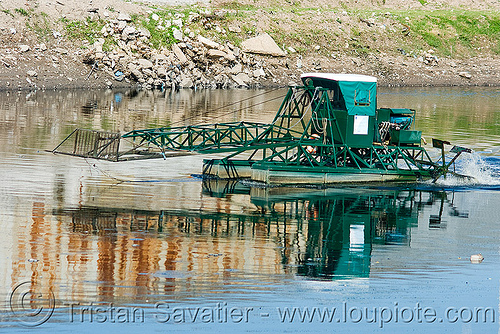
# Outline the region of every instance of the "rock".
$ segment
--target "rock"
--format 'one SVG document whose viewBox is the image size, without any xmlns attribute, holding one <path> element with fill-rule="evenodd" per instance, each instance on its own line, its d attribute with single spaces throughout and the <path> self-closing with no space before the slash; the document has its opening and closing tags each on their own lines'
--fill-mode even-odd
<svg viewBox="0 0 500 334">
<path fill-rule="evenodd" d="M 147 59 L 141 58 L 142 59 L 138 59 L 139 68 L 144 69 L 151 69 L 153 67 L 153 63 Z"/>
<path fill-rule="evenodd" d="M 156 54 L 158 55 L 154 55 L 151 59 L 153 63 L 154 61 L 155 66 L 166 66 L 168 62 L 168 58 L 163 54 Z"/>
<path fill-rule="evenodd" d="M 158 67 L 156 71 L 159 78 L 166 78 L 167 76 L 167 72 L 165 68 L 163 67 Z"/>
<path fill-rule="evenodd" d="M 182 79 L 182 81 L 180 83 L 180 87 L 183 88 L 192 88 L 193 86 L 193 82 L 191 78 L 185 77 L 187 78 Z"/>
<path fill-rule="evenodd" d="M 27 71 L 27 75 L 31 77 L 37 77 L 37 72 L 33 70 L 29 70 L 31 71 Z"/>
<path fill-rule="evenodd" d="M 360 21 L 365 23 L 370 27 L 375 25 L 375 22 L 373 18 L 363 19 L 365 18 L 360 18 Z"/>
<path fill-rule="evenodd" d="M 319 51 L 321 47 L 318 45 L 317 45 L 314 47 L 315 51 Z"/>
<path fill-rule="evenodd" d="M 232 51 L 231 50 L 227 50 L 226 54 L 224 58 L 230 61 L 235 61 L 236 59 L 236 58 Z"/>
<path fill-rule="evenodd" d="M 297 60 L 296 65 L 298 69 L 302 68 L 302 59 L 299 57 Z"/>
<path fill-rule="evenodd" d="M 182 28 L 183 24 L 182 19 L 176 19 L 172 21 L 172 25 L 179 27 L 177 28 Z"/>
<path fill-rule="evenodd" d="M 183 40 L 183 34 L 179 29 L 173 28 L 172 30 L 173 36 L 176 40 L 181 41 Z"/>
<path fill-rule="evenodd" d="M 141 72 L 136 68 L 131 72 L 132 77 L 136 79 L 134 80 L 141 81 L 143 78 L 143 76 Z"/>
<path fill-rule="evenodd" d="M 127 22 L 125 21 L 119 21 L 118 25 L 117 26 L 117 30 L 120 32 L 124 30 L 127 26 Z"/>
<path fill-rule="evenodd" d="M 105 54 L 101 52 L 96 52 L 94 56 L 94 59 L 97 60 L 102 60 L 104 58 Z"/>
<path fill-rule="evenodd" d="M 135 35 L 137 33 L 137 29 L 136 31 L 135 28 L 130 26 L 126 26 L 123 30 L 122 33 L 122 37 L 125 36 L 131 35 Z"/>
<path fill-rule="evenodd" d="M 253 76 L 256 77 L 261 77 L 261 76 L 265 77 L 266 75 L 263 69 L 264 68 L 260 68 L 253 71 Z"/>
<path fill-rule="evenodd" d="M 27 45 L 19 45 L 19 52 L 24 53 L 24 52 L 28 52 L 30 49 L 31 48 Z"/>
<path fill-rule="evenodd" d="M 46 51 L 47 49 L 47 48 L 46 44 L 42 43 L 38 45 L 37 48 L 38 49 L 42 51 Z"/>
<path fill-rule="evenodd" d="M 149 39 L 151 36 L 151 34 L 149 30 L 145 28 L 142 27 L 137 30 L 140 36 L 141 36 L 145 37 Z"/>
<path fill-rule="evenodd" d="M 65 49 L 61 48 L 57 47 L 59 48 L 56 48 L 55 47 L 54 52 L 62 54 L 66 54 L 69 52 Z"/>
<path fill-rule="evenodd" d="M 231 78 L 236 82 L 238 86 L 248 86 L 247 84 L 251 81 L 250 77 L 245 73 L 240 73 L 237 75 L 232 75 Z"/>
<path fill-rule="evenodd" d="M 188 61 L 187 57 L 185 55 L 177 44 L 175 44 L 172 46 L 172 50 L 177 58 L 181 64 L 186 64 Z"/>
<path fill-rule="evenodd" d="M 145 76 L 149 78 L 149 77 L 153 77 L 154 76 L 154 72 L 151 70 L 153 69 L 143 68 L 141 69 Z"/>
<path fill-rule="evenodd" d="M 137 66 L 131 63 L 129 63 L 127 67 L 128 70 L 133 78 L 137 80 L 142 79 L 142 75 L 143 76 L 141 72 Z"/>
<path fill-rule="evenodd" d="M 208 52 L 208 57 L 213 58 L 222 58 L 227 56 L 228 55 L 224 52 L 219 50 L 214 49 L 210 49 Z"/>
<path fill-rule="evenodd" d="M 296 53 L 296 50 L 292 47 L 291 46 L 287 48 L 290 53 Z"/>
<path fill-rule="evenodd" d="M 10 33 L 14 35 L 18 32 L 17 31 L 15 28 L 10 28 Z"/>
<path fill-rule="evenodd" d="M 471 79 L 472 77 L 472 76 L 469 72 L 465 71 L 460 72 L 458 74 L 459 76 L 464 78 Z"/>
<path fill-rule="evenodd" d="M 117 20 L 120 21 L 130 22 L 131 20 L 131 19 L 130 15 L 129 15 L 125 13 L 120 13 L 118 16 Z"/>
<path fill-rule="evenodd" d="M 200 35 L 198 37 L 198 41 L 204 45 L 209 48 L 215 49 L 219 48 L 220 44 L 217 43 Z"/>
<path fill-rule="evenodd" d="M 238 26 L 232 25 L 228 27 L 228 29 L 230 32 L 237 33 L 241 33 L 241 28 Z"/>
<path fill-rule="evenodd" d="M 155 13 L 153 13 L 151 17 L 152 20 L 157 21 L 161 18 Z"/>
<path fill-rule="evenodd" d="M 424 54 L 423 58 L 423 62 L 428 65 L 438 65 L 438 62 L 439 60 L 437 56 L 433 55 L 434 51 L 433 50 L 429 50 L 428 52 Z"/>
<path fill-rule="evenodd" d="M 283 52 L 272 38 L 267 32 L 256 37 L 248 39 L 242 42 L 243 51 L 250 53 L 262 54 L 266 55 L 279 56 L 286 56 L 285 52 Z"/>
<path fill-rule="evenodd" d="M 110 86 L 111 88 L 113 84 L 112 83 L 112 82 L 109 80 L 106 81 L 106 86 L 110 88 Z"/>
<path fill-rule="evenodd" d="M 53 31 L 53 33 L 52 33 L 54 38 L 57 38 L 55 39 L 62 37 L 62 34 L 61 33 L 57 31 Z"/>
<path fill-rule="evenodd" d="M 455 62 L 451 61 L 449 65 L 451 65 L 449 66 L 454 68 L 458 66 L 457 65 Z"/>
<path fill-rule="evenodd" d="M 128 26 L 127 27 L 123 29 L 121 39 L 122 37 L 122 40 L 126 41 L 130 39 L 134 39 L 137 32 L 137 31 L 134 27 Z"/>
<path fill-rule="evenodd" d="M 232 74 L 237 74 L 241 72 L 242 72 L 242 65 L 238 63 L 239 64 L 237 64 L 230 69 L 229 73 Z"/>
</svg>

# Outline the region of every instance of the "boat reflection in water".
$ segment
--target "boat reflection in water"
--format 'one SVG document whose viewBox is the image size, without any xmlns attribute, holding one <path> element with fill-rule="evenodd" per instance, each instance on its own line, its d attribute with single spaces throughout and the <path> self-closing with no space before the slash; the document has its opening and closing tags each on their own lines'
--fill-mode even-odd
<svg viewBox="0 0 500 334">
<path fill-rule="evenodd" d="M 421 191 L 398 189 L 392 190 L 370 189 L 356 187 L 341 189 L 337 188 L 315 189 L 293 188 L 250 188 L 251 201 L 264 212 L 268 212 L 272 215 L 286 222 L 295 222 L 303 234 L 304 243 L 293 256 L 297 259 L 297 275 L 313 278 L 326 279 L 342 279 L 356 277 L 369 277 L 372 247 L 376 244 L 410 247 L 410 228 L 418 225 L 418 214 L 423 205 L 432 205 L 438 197 L 442 203 L 440 214 L 435 217 L 435 226 L 440 221 L 445 196 L 435 196 L 439 193 L 425 193 Z M 222 192 L 213 191 L 221 188 L 217 181 L 204 183 L 205 192 L 218 196 L 228 192 L 242 192 L 243 188 L 238 189 L 239 184 L 224 183 Z M 282 252 L 282 260 L 284 265 L 294 262 L 286 252 Z"/>
<path fill-rule="evenodd" d="M 87 207 L 64 209 L 53 213 L 58 216 L 70 217 L 70 233 L 99 236 L 98 282 L 106 282 L 107 289 L 113 290 L 113 276 L 126 277 L 126 272 L 136 272 L 137 276 L 134 280 L 141 285 L 150 286 L 155 284 L 143 280 L 163 278 L 175 285 L 187 283 L 173 283 L 186 275 L 194 282 L 201 276 L 206 284 L 214 273 L 222 274 L 224 280 L 231 280 L 230 275 L 240 271 L 253 274 L 268 275 L 264 280 L 278 279 L 281 275 L 300 276 L 309 279 L 344 279 L 369 277 L 372 249 L 378 245 L 395 245 L 399 247 L 410 247 L 411 228 L 418 226 L 419 212 L 426 206 L 430 206 L 432 214 L 429 220 L 429 228 L 446 227 L 440 220 L 450 193 L 400 188 L 388 189 L 355 187 L 318 189 L 292 188 L 257 188 L 237 182 L 205 180 L 203 184 L 203 196 L 215 199 L 241 195 L 248 200 L 250 209 L 239 211 L 227 206 L 209 209 L 193 210 L 181 209 L 153 210 L 101 207 Z M 129 236 L 141 231 L 141 237 L 134 239 Z M 131 262 L 136 262 L 130 268 L 119 272 Z M 164 291 L 179 290 L 174 287 L 164 287 Z M 119 251 L 120 245 L 128 245 L 125 250 Z M 120 235 L 129 235 L 121 242 Z M 136 248 L 129 248 L 131 241 Z M 123 261 L 123 256 L 132 258 Z M 460 213 L 453 207 L 452 212 Z"/>
</svg>

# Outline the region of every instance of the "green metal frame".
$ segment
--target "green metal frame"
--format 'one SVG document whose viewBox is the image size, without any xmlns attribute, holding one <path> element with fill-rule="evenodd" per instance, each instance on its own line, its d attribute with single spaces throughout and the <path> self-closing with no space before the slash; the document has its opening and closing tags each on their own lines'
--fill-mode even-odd
<svg viewBox="0 0 500 334">
<path fill-rule="evenodd" d="M 242 152 L 251 152 L 247 160 L 263 165 L 286 167 L 309 166 L 318 171 L 347 167 L 359 170 L 371 169 L 385 171 L 417 171 L 419 176 L 429 177 L 436 167 L 426 150 L 420 146 L 386 146 L 381 143 L 362 148 L 353 148 L 346 145 L 336 116 L 336 111 L 328 98 L 327 89 L 318 87 L 303 86 L 303 87 L 290 88 L 272 123 L 268 124 L 244 122 L 211 124 L 195 126 L 141 130 L 135 130 L 125 134 L 121 137 L 135 139 L 139 144 L 148 143 L 163 150 L 183 150 L 201 153 L 215 153 L 232 152 L 224 160 L 232 159 Z M 314 138 L 313 133 L 324 132 L 320 138 Z M 253 160 L 258 152 L 262 153 L 258 160 Z"/>
<path fill-rule="evenodd" d="M 366 142 L 367 136 L 346 140 L 345 135 L 346 117 L 354 116 L 346 114 L 345 106 L 333 106 L 329 96 L 331 89 L 311 86 L 290 87 L 273 121 L 269 124 L 249 122 L 238 122 L 138 130 L 134 130 L 122 135 L 122 139 L 133 139 L 134 149 L 113 155 L 111 160 L 118 161 L 129 160 L 131 155 L 143 155 L 139 158 L 158 157 L 167 157 L 167 152 L 230 153 L 223 159 L 217 161 L 226 167 L 230 176 L 239 177 L 232 162 L 245 161 L 245 165 L 263 169 L 289 170 L 291 171 L 310 170 L 314 172 L 381 173 L 412 175 L 418 178 L 436 178 L 449 172 L 449 167 L 456 157 L 448 164 L 439 164 L 433 161 L 426 150 L 417 143 L 408 143 L 397 145 L 387 142 L 373 142 L 381 140 L 378 134 L 380 124 L 376 120 L 370 119 L 369 135 L 374 134 L 367 145 L 358 144 Z M 85 156 L 82 150 L 77 148 L 78 131 L 73 153 L 77 152 L 79 156 Z M 93 154 L 95 151 L 89 151 L 88 157 L 105 159 L 106 157 Z M 104 147 L 119 147 L 107 143 L 101 144 Z M 234 159 L 245 151 L 245 158 Z M 107 136 L 115 141 L 117 135 Z M 441 147 L 444 155 L 444 143 Z M 146 146 L 147 150 L 140 150 Z"/>
</svg>

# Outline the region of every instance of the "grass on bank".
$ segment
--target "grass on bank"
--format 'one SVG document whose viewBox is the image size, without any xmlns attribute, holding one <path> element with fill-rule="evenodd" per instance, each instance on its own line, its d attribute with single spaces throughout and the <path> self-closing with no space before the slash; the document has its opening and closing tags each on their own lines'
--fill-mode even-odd
<svg viewBox="0 0 500 334">
<path fill-rule="evenodd" d="M 398 53 L 397 48 L 401 47 L 414 54 L 433 48 L 439 56 L 467 57 L 482 53 L 500 54 L 500 12 L 449 10 L 430 11 L 426 10 L 397 11 L 333 9 L 315 8 L 304 8 L 293 5 L 281 8 L 261 8 L 251 5 L 242 5 L 233 0 L 223 5 L 225 13 L 221 15 L 206 14 L 204 8 L 194 7 L 164 8 L 152 8 L 152 12 L 142 16 L 132 14 L 132 20 L 135 25 L 147 29 L 151 35 L 149 42 L 153 48 L 169 47 L 177 41 L 172 34 L 175 28 L 185 33 L 186 27 L 191 31 L 222 43 L 229 42 L 238 47 L 243 40 L 259 33 L 254 22 L 257 13 L 264 16 L 271 22 L 267 31 L 280 46 L 291 46 L 300 53 L 305 54 L 313 51 L 315 45 L 321 45 L 321 53 L 329 54 L 333 51 L 350 52 L 360 56 L 375 52 Z M 87 40 L 91 45 L 97 38 L 103 37 L 100 31 L 107 21 L 86 19 L 72 21 L 60 19 L 68 38 L 77 41 Z M 31 25 L 33 30 L 45 31 L 43 15 L 37 26 Z M 360 20 L 373 19 L 375 25 L 369 28 Z M 290 28 L 284 28 L 279 19 L 284 14 Z M 322 17 L 321 24 L 311 24 L 311 17 Z M 340 15 L 347 12 L 351 22 L 344 22 Z M 230 26 L 238 26 L 242 32 L 230 32 Z M 188 22 L 189 14 L 198 14 L 196 19 Z M 110 50 L 116 42 L 109 40 L 107 44 Z M 378 28 L 383 24 L 389 27 L 385 32 Z M 173 23 L 177 20 L 182 20 L 181 26 Z M 346 43 L 350 44 L 350 49 L 343 47 Z M 26 14 L 15 11 L 20 15 Z M 334 25 L 337 30 L 333 31 Z"/>
<path fill-rule="evenodd" d="M 419 11 L 413 11 L 399 15 L 397 18 L 401 24 L 407 24 L 410 28 L 410 33 L 419 37 L 422 47 L 426 46 L 436 49 L 441 55 L 448 56 L 463 56 L 470 53 L 474 54 L 482 50 L 486 50 L 490 49 L 494 54 L 500 54 L 500 15 L 497 13 L 492 13 L 468 11 L 437 11 L 433 12 Z"/>
</svg>

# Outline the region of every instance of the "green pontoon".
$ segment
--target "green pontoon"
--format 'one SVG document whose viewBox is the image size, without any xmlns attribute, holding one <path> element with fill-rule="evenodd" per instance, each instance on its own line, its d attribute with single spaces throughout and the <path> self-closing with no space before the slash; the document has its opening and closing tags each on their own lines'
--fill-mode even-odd
<svg viewBox="0 0 500 334">
<path fill-rule="evenodd" d="M 377 79 L 371 76 L 347 74 L 310 73 L 301 75 L 302 86 L 290 87 L 272 123 L 237 122 L 137 130 L 123 134 L 77 129 L 52 152 L 115 161 L 175 156 L 194 152 L 203 154 L 228 153 L 223 159 L 206 159 L 203 163 L 203 176 L 225 179 L 249 179 L 269 185 L 326 185 L 334 183 L 435 180 L 450 173 L 458 175 L 450 169 L 461 152 L 471 152 L 466 148 L 455 146 L 449 151 L 456 155 L 447 163 L 445 155 L 445 147 L 449 142 L 433 139 L 431 144 L 441 150 L 439 159 L 434 161 L 423 146 L 421 132 L 414 129 L 415 109 L 377 108 Z M 120 139 L 133 139 L 134 147 L 120 153 Z"/>
</svg>

